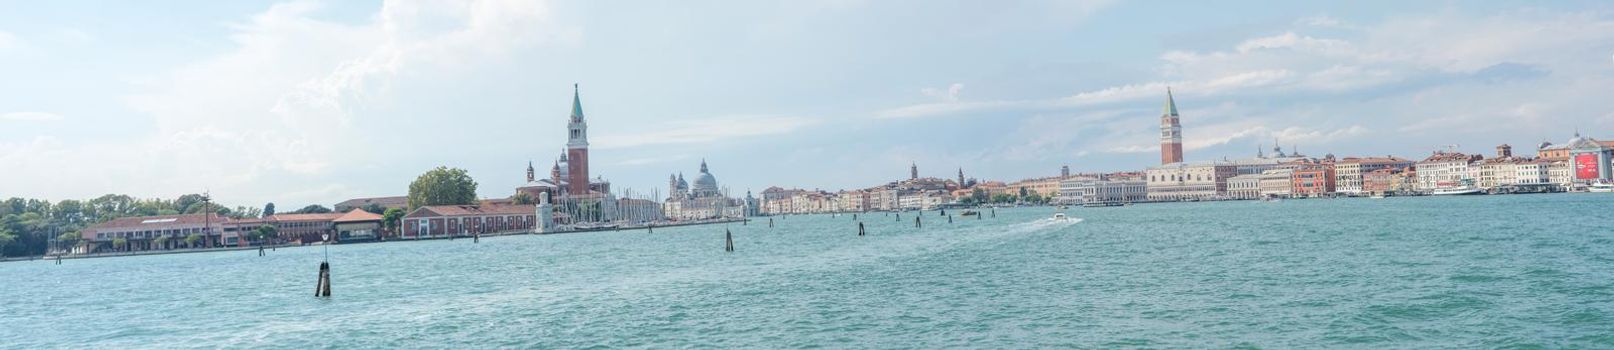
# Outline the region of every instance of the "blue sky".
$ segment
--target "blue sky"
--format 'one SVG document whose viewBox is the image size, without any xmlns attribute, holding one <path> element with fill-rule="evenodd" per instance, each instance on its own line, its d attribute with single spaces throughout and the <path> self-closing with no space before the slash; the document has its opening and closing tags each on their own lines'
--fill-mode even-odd
<svg viewBox="0 0 1614 350">
<path fill-rule="evenodd" d="M 67 1 L 0 1 L 0 190 L 0 197 L 88 198 L 107 193 L 169 198 L 206 189 L 226 204 L 300 206 L 362 196 L 401 195 L 415 175 L 440 164 L 468 169 L 478 181 L 482 197 L 506 197 L 522 180 L 529 159 L 545 171 L 563 146 L 572 83 L 580 83 L 591 132 L 593 169 L 620 188 L 661 189 L 669 172 L 692 174 L 705 158 L 722 185 L 737 193 L 773 185 L 822 189 L 861 188 L 904 177 L 911 161 L 927 176 L 951 176 L 960 166 L 971 177 L 1009 180 L 1055 174 L 1062 164 L 1081 172 L 1141 169 L 1158 161 L 1156 129 L 1166 85 L 1178 96 L 1189 161 L 1248 156 L 1277 139 L 1308 154 L 1422 156 L 1449 145 L 1482 153 L 1503 142 L 1527 149 L 1544 140 L 1561 142 L 1577 129 L 1588 136 L 1613 138 L 1614 6 L 1602 1 L 1496 2 L 1345 2 L 835 1 L 546 2 L 542 1 L 169 1 L 154 3 Z"/>
</svg>

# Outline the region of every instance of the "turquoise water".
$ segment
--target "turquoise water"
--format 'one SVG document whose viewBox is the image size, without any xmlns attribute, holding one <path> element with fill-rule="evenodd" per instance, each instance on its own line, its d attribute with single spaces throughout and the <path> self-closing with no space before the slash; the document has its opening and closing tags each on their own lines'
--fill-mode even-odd
<svg viewBox="0 0 1614 350">
<path fill-rule="evenodd" d="M 851 217 L 799 216 L 732 226 L 738 251 L 723 253 L 723 226 L 497 238 L 332 246 L 335 298 L 312 298 L 321 248 L 280 249 L 263 258 L 251 251 L 77 260 L 0 263 L 0 348 L 424 347 L 428 348 L 731 347 L 913 348 L 1150 347 L 1373 348 L 1614 347 L 1614 228 L 1609 222 L 1614 195 L 1536 195 L 1161 204 L 1067 210 L 1081 222 L 1049 223 L 1053 208 L 999 209 L 997 218 L 946 220 L 929 211 L 922 229 L 912 228 L 912 216 L 862 215 L 870 235 L 858 238 Z"/>
</svg>

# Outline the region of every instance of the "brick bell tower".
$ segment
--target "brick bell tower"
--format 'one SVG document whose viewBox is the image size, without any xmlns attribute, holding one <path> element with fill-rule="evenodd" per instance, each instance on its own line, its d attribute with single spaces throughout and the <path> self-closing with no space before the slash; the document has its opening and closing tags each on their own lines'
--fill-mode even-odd
<svg viewBox="0 0 1614 350">
<path fill-rule="evenodd" d="M 1161 164 L 1179 163 L 1183 161 L 1182 138 L 1181 129 L 1178 112 L 1171 92 L 1169 86 L 1167 90 L 1168 96 L 1161 119 Z"/>
<path fill-rule="evenodd" d="M 574 83 L 574 97 L 573 106 L 568 123 L 569 139 L 567 146 L 567 153 L 569 160 L 568 182 L 567 193 L 573 195 L 581 195 L 589 193 L 589 175 L 588 144 L 586 136 L 587 128 L 578 93 L 578 85 Z"/>
</svg>

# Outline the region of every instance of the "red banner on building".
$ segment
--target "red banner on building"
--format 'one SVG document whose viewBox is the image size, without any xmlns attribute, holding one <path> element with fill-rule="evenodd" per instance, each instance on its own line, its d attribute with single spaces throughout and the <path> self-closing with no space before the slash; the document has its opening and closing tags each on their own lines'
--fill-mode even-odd
<svg viewBox="0 0 1614 350">
<path fill-rule="evenodd" d="M 1590 179 L 1596 179 L 1600 178 L 1597 153 L 1583 153 L 1575 156 L 1573 164 L 1577 179 L 1585 180 Z"/>
</svg>

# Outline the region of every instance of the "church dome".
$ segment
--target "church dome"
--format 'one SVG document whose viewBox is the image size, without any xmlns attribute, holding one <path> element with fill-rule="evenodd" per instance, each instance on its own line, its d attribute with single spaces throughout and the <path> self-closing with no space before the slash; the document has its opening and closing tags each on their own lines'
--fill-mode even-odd
<svg viewBox="0 0 1614 350">
<path fill-rule="evenodd" d="M 709 173 L 706 163 L 702 161 L 700 173 L 694 182 L 694 186 L 692 190 L 695 197 L 707 197 L 719 195 L 719 191 L 717 181 L 713 175 Z"/>
</svg>

